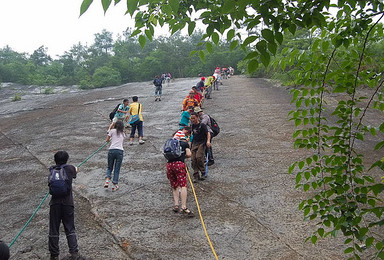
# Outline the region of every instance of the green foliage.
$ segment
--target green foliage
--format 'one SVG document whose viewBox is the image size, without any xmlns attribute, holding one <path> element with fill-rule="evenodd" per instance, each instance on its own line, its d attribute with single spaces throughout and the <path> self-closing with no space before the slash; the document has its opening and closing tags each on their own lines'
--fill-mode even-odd
<svg viewBox="0 0 384 260">
<path fill-rule="evenodd" d="M 21 99 L 22 99 L 20 94 L 18 93 L 17 93 L 12 97 L 11 101 L 13 102 L 17 101 L 21 101 Z"/>
<path fill-rule="evenodd" d="M 198 46 L 205 46 L 208 53 L 212 53 L 212 47 L 220 43 L 220 36 L 226 37 L 231 50 L 239 46 L 247 52 L 246 61 L 239 64 L 242 69 L 247 68 L 250 73 L 256 71 L 262 64 L 265 68 L 270 64 L 282 74 L 286 73 L 288 80 L 296 86 L 292 91 L 292 102 L 297 108 L 289 113 L 291 119 L 299 129 L 294 133 L 295 147 L 311 150 L 313 154 L 291 165 L 288 172 L 296 174 L 296 187 L 309 192 L 308 198 L 299 205 L 299 209 L 303 211 L 305 219 L 316 220 L 319 228 L 308 238 L 314 245 L 321 238 L 334 237 L 341 233 L 345 236 L 345 254 L 349 254 L 351 258 L 360 259 L 366 249 L 377 252 L 371 257 L 384 259 L 383 240 L 373 229 L 384 225 L 383 215 L 384 209 L 381 199 L 384 189 L 384 184 L 373 177 L 367 169 L 368 162 L 357 144 L 366 147 L 372 146 L 372 142 L 365 142 L 367 135 L 384 134 L 384 126 L 380 120 L 375 121 L 377 125 L 368 125 L 364 119 L 369 110 L 384 112 L 383 76 L 382 55 L 374 55 L 383 51 L 383 28 L 379 21 L 383 18 L 384 4 L 381 0 L 358 1 L 354 0 L 304 0 L 280 1 L 276 0 L 242 1 L 224 0 L 180 2 L 176 0 L 127 0 L 127 12 L 135 19 L 135 27 L 131 37 L 139 35 L 141 47 L 153 38 L 155 26 L 168 25 L 172 35 L 186 27 L 190 35 L 194 30 L 196 21 L 200 21 L 207 26 Z M 384 171 L 384 161 L 378 161 L 369 168 Z M 195 51 L 203 62 L 207 60 L 207 53 L 200 49 Z M 81 10 L 81 14 L 85 12 L 92 1 L 84 0 Z M 331 94 L 336 96 L 337 104 L 328 103 L 327 98 Z M 384 140 L 373 145 L 377 151 L 384 147 Z M 337 11 L 336 17 L 331 15 L 331 9 Z M 247 37 L 240 31 L 244 29 L 248 32 Z M 104 6 L 104 11 L 108 10 L 109 4 Z M 284 44 L 284 39 L 290 41 Z"/>
<path fill-rule="evenodd" d="M 54 94 L 54 90 L 53 87 L 48 87 L 46 88 L 45 88 L 43 93 L 46 94 Z"/>
<path fill-rule="evenodd" d="M 113 86 L 121 84 L 121 78 L 120 73 L 116 70 L 110 67 L 105 66 L 103 67 L 97 68 L 93 76 L 92 77 L 92 85 L 97 88 L 101 87 L 112 86 Z"/>
</svg>

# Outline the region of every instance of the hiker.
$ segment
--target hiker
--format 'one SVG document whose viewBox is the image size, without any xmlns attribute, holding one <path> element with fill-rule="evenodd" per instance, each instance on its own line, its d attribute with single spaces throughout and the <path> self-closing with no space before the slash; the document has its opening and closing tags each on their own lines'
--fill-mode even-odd
<svg viewBox="0 0 384 260">
<path fill-rule="evenodd" d="M 200 123 L 199 117 L 197 113 L 193 112 L 190 119 L 192 124 L 192 129 L 193 139 L 191 144 L 191 148 L 192 156 L 191 154 L 192 167 L 194 171 L 193 176 L 195 183 L 199 180 L 204 180 L 205 178 L 204 155 L 206 148 L 211 146 L 210 141 L 210 134 L 206 125 Z"/>
<path fill-rule="evenodd" d="M 202 106 L 201 105 L 201 103 L 203 99 L 203 95 L 198 91 L 196 86 L 194 86 L 193 85 L 192 90 L 194 93 L 194 97 L 197 101 L 198 103 L 198 107 Z"/>
<path fill-rule="evenodd" d="M 168 159 L 167 166 L 167 178 L 169 179 L 173 192 L 174 205 L 172 210 L 176 213 L 180 212 L 180 213 L 184 214 L 189 217 L 194 217 L 194 213 L 186 207 L 187 197 L 187 178 L 186 169 L 185 158 L 191 158 L 191 151 L 188 143 L 185 137 L 179 140 L 181 151 L 181 156 L 175 159 Z M 190 133 L 190 127 L 184 127 L 182 132 L 189 136 Z M 181 198 L 181 210 L 179 207 L 179 198 Z"/>
<path fill-rule="evenodd" d="M 112 191 L 117 191 L 119 188 L 118 183 L 120 170 L 123 159 L 124 153 L 123 144 L 125 136 L 124 129 L 124 125 L 122 121 L 116 121 L 114 128 L 109 127 L 106 142 L 111 142 L 108 153 L 108 158 L 107 160 L 108 164 L 105 181 L 104 188 L 108 188 L 111 177 L 112 171 L 114 171 L 113 175 L 112 184 Z"/>
<path fill-rule="evenodd" d="M 155 92 L 155 101 L 161 101 L 162 89 L 162 84 L 163 80 L 158 77 L 160 76 L 156 75 L 154 80 L 153 83 L 155 86 L 156 87 Z"/>
<path fill-rule="evenodd" d="M 207 77 L 207 78 L 204 84 L 205 91 L 204 89 L 204 95 L 206 99 L 211 99 L 212 86 L 214 83 L 216 78 L 214 77 L 216 76 L 211 76 Z"/>
<path fill-rule="evenodd" d="M 213 89 L 215 90 L 219 90 L 219 82 L 221 85 L 221 71 L 219 67 L 217 67 L 214 72 L 213 76 L 215 77 L 215 81 L 213 83 Z"/>
<path fill-rule="evenodd" d="M 186 111 L 190 106 L 194 107 L 198 106 L 198 101 L 194 98 L 195 94 L 196 93 L 192 90 L 191 90 L 188 95 L 183 101 L 182 106 L 183 104 L 182 111 Z"/>
<path fill-rule="evenodd" d="M 54 158 L 56 165 L 50 167 L 49 186 L 51 195 L 49 219 L 49 243 L 50 259 L 53 260 L 59 259 L 59 231 L 61 221 L 64 227 L 68 244 L 70 254 L 72 259 L 77 259 L 79 256 L 77 238 L 75 230 L 74 217 L 74 203 L 72 191 L 72 182 L 74 178 L 76 178 L 78 170 L 74 165 L 67 165 L 69 157 L 68 153 L 65 151 L 59 151 L 55 153 Z M 59 193 L 59 191 L 65 191 L 65 193 Z"/>
<path fill-rule="evenodd" d="M 189 109 L 187 110 L 182 112 L 180 121 L 179 125 L 181 129 L 182 128 L 186 126 L 189 126 L 190 122 L 190 114 L 194 111 L 194 107 L 192 106 L 191 106 L 187 108 Z"/>
<path fill-rule="evenodd" d="M 186 139 L 190 136 L 191 128 L 188 126 L 184 126 L 173 135 L 173 138 L 177 140 Z"/>
<path fill-rule="evenodd" d="M 201 77 L 200 80 L 196 85 L 197 90 L 201 92 L 205 91 L 204 90 L 204 87 L 205 77 Z"/>
<path fill-rule="evenodd" d="M 209 115 L 204 113 L 202 109 L 200 107 L 196 107 L 194 110 L 194 112 L 198 114 L 200 121 L 201 124 L 205 124 L 207 127 L 210 134 L 210 140 L 211 146 L 206 148 L 205 154 L 208 154 L 208 166 L 210 166 L 214 164 L 213 152 L 212 151 L 212 146 L 213 132 L 211 128 L 211 119 Z"/>
<path fill-rule="evenodd" d="M 129 107 L 129 101 L 128 99 L 124 99 L 122 104 L 119 105 L 113 118 L 110 127 L 112 129 L 117 121 L 120 120 L 124 122 L 126 122 L 129 114 L 128 115 Z"/>
<path fill-rule="evenodd" d="M 133 145 L 134 138 L 137 127 L 139 139 L 139 144 L 144 144 L 145 142 L 143 139 L 143 127 L 142 104 L 138 103 L 138 99 L 137 95 L 132 97 L 133 102 L 130 106 L 129 112 L 130 116 L 128 121 L 131 125 L 132 127 L 130 137 L 130 145 Z"/>
<path fill-rule="evenodd" d="M 9 248 L 4 242 L 0 240 L 0 260 L 8 260 L 10 257 L 10 252 Z"/>
</svg>

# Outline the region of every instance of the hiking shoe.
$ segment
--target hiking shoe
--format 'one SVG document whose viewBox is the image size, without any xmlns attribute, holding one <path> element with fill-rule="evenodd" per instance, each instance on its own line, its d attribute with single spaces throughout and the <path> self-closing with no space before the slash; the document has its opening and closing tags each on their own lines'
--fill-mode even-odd
<svg viewBox="0 0 384 260">
<path fill-rule="evenodd" d="M 59 260 L 59 256 L 50 256 L 50 260 Z"/>
<path fill-rule="evenodd" d="M 155 102 L 158 101 L 158 98 L 155 98 Z"/>
<path fill-rule="evenodd" d="M 113 184 L 112 191 L 116 191 L 120 188 L 119 187 L 117 184 Z"/>
<path fill-rule="evenodd" d="M 146 142 L 143 140 L 139 140 L 139 144 L 144 144 Z"/>
<path fill-rule="evenodd" d="M 195 216 L 194 213 L 187 208 L 183 209 L 181 209 L 181 213 L 186 216 L 189 217 L 194 217 Z"/>
<path fill-rule="evenodd" d="M 81 259 L 80 256 L 81 255 L 77 252 L 73 252 L 69 254 L 71 255 L 70 256 L 69 259 L 72 260 L 77 260 Z"/>
<path fill-rule="evenodd" d="M 161 101 L 161 98 L 159 98 L 159 101 Z"/>
<path fill-rule="evenodd" d="M 208 162 L 208 166 L 210 166 L 214 164 L 214 160 L 209 160 Z"/>
</svg>

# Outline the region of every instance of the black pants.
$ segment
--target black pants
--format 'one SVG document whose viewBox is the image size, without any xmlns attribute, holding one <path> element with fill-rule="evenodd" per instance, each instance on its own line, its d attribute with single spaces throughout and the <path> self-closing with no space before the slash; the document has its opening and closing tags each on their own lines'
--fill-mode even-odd
<svg viewBox="0 0 384 260">
<path fill-rule="evenodd" d="M 49 249 L 51 256 L 59 256 L 59 233 L 60 223 L 62 222 L 64 226 L 65 234 L 66 232 L 67 241 L 70 253 L 78 252 L 77 236 L 76 235 L 74 221 L 74 207 L 72 206 L 62 205 L 60 204 L 50 205 L 50 210 L 49 233 Z"/>
<path fill-rule="evenodd" d="M 213 137 L 211 136 L 210 140 L 211 144 L 211 145 L 210 147 L 206 147 L 205 154 L 205 156 L 208 152 L 209 153 L 208 156 L 208 161 L 214 161 L 212 147 L 212 141 Z M 210 134 L 212 135 L 212 133 Z"/>
</svg>

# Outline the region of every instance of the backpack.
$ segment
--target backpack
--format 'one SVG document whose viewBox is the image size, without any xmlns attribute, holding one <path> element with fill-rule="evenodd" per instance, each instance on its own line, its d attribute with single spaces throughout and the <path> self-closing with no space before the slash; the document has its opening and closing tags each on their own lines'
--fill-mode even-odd
<svg viewBox="0 0 384 260">
<path fill-rule="evenodd" d="M 51 166 L 49 170 L 48 183 L 49 188 L 49 192 L 52 196 L 57 197 L 62 197 L 68 195 L 71 189 L 71 188 L 68 182 L 68 176 L 64 168 L 67 165 L 63 164 L 65 165 L 57 166 Z"/>
<path fill-rule="evenodd" d="M 157 86 L 161 86 L 162 84 L 162 80 L 158 78 L 157 77 L 154 81 L 154 85 Z"/>
<path fill-rule="evenodd" d="M 163 153 L 165 158 L 169 160 L 177 159 L 177 158 L 181 157 L 182 153 L 182 151 L 179 140 L 171 138 L 167 140 L 164 146 L 164 151 Z"/>
<path fill-rule="evenodd" d="M 118 109 L 121 104 L 118 104 L 114 109 L 109 115 L 110 120 L 112 121 L 115 116 L 116 113 Z"/>
<path fill-rule="evenodd" d="M 217 136 L 220 132 L 220 128 L 218 124 L 215 119 L 214 119 L 211 117 L 210 116 L 211 129 L 213 133 L 213 135 L 212 133 L 213 137 Z"/>
</svg>

